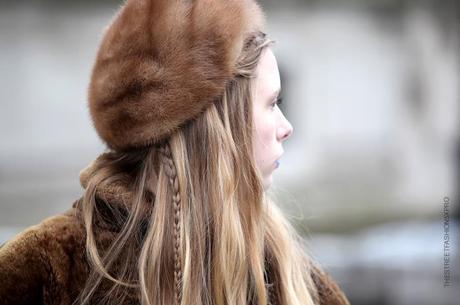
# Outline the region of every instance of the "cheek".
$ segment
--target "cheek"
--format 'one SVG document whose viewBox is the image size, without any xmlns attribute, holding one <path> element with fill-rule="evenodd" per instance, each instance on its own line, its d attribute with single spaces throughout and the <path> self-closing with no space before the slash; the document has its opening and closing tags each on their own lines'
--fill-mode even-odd
<svg viewBox="0 0 460 305">
<path fill-rule="evenodd" d="M 274 138 L 274 129 L 271 125 L 266 123 L 259 129 L 259 141 L 260 141 L 263 146 L 264 144 L 265 149 L 269 149 L 271 143 Z"/>
<path fill-rule="evenodd" d="M 273 143 L 275 139 L 275 127 L 273 123 L 269 117 L 261 118 L 259 117 L 255 122 L 254 145 L 255 155 L 256 161 L 260 164 L 258 164 L 261 169 L 268 165 L 266 163 L 269 161 L 271 156 Z"/>
</svg>

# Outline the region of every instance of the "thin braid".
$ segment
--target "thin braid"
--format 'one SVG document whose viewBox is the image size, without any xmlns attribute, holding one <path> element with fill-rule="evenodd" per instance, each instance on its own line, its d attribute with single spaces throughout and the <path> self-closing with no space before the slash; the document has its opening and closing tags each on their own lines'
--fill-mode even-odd
<svg viewBox="0 0 460 305">
<path fill-rule="evenodd" d="M 182 273 L 181 268 L 180 245 L 181 238 L 180 229 L 181 204 L 179 188 L 179 183 L 177 175 L 176 167 L 173 161 L 172 154 L 168 143 L 166 143 L 159 148 L 160 153 L 164 156 L 162 158 L 166 174 L 168 176 L 170 184 L 173 190 L 173 195 L 172 197 L 174 213 L 174 272 L 175 294 L 175 299 L 176 305 L 179 305 L 181 302 L 181 283 Z"/>
</svg>

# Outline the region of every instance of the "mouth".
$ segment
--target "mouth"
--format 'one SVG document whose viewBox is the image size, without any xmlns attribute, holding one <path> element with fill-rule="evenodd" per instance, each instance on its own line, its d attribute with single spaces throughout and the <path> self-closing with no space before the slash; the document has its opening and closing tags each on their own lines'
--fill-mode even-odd
<svg viewBox="0 0 460 305">
<path fill-rule="evenodd" d="M 280 165 L 280 160 L 284 153 L 284 150 L 278 157 L 275 161 L 274 164 L 275 169 L 279 167 Z"/>
</svg>

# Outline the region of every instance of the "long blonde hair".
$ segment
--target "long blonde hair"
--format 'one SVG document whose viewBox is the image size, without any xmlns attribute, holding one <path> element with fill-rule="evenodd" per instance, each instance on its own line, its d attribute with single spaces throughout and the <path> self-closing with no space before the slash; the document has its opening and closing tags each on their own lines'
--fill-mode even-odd
<svg viewBox="0 0 460 305">
<path fill-rule="evenodd" d="M 254 72 L 262 52 L 272 42 L 262 33 L 257 33 L 247 41 L 239 59 L 238 74 L 228 85 L 221 98 L 210 106 L 201 116 L 179 129 L 164 142 L 131 152 L 111 152 L 97 164 L 97 171 L 89 180 L 82 202 L 82 214 L 87 232 L 86 247 L 91 269 L 90 275 L 78 300 L 80 304 L 120 304 L 132 294 L 144 305 L 176 304 L 189 305 L 239 305 L 250 304 L 311 305 L 316 304 L 318 296 L 310 274 L 310 260 L 302 249 L 299 237 L 273 201 L 265 194 L 255 165 L 252 144 L 252 99 L 251 94 Z M 135 195 L 127 213 L 119 209 L 111 209 L 111 221 L 120 224 L 120 230 L 114 233 L 108 244 L 98 244 L 94 223 L 105 219 L 99 214 L 97 190 L 127 176 L 132 177 L 132 188 Z M 99 290 L 103 290 L 102 297 L 96 297 Z"/>
</svg>

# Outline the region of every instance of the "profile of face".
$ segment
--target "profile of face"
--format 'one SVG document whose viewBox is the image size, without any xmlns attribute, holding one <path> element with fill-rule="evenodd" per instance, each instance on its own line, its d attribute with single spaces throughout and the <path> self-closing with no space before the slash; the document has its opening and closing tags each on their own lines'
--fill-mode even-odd
<svg viewBox="0 0 460 305">
<path fill-rule="evenodd" d="M 253 99 L 253 120 L 254 124 L 253 137 L 253 143 L 256 165 L 263 180 L 263 185 L 265 190 L 269 188 L 272 183 L 272 176 L 274 171 L 280 164 L 279 160 L 284 151 L 282 145 L 285 140 L 293 133 L 293 127 L 283 114 L 278 106 L 277 102 L 281 88 L 279 71 L 276 59 L 271 49 L 267 47 L 262 54 L 256 70 L 256 76 L 254 80 Z"/>
</svg>

